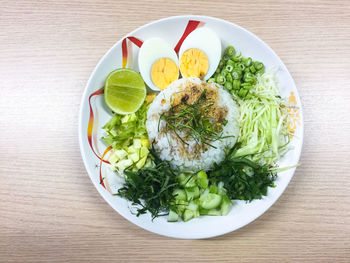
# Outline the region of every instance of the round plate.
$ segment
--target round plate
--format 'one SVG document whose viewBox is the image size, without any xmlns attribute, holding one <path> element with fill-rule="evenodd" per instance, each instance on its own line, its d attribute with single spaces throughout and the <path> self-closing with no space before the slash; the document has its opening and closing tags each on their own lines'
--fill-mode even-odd
<svg viewBox="0 0 350 263">
<path fill-rule="evenodd" d="M 303 119 L 300 99 L 292 77 L 281 60 L 269 46 L 252 33 L 232 23 L 217 18 L 202 16 L 177 16 L 158 20 L 137 29 L 115 44 L 101 59 L 91 75 L 84 92 L 81 103 L 79 123 L 79 131 L 80 149 L 86 169 L 93 183 L 100 194 L 118 213 L 133 223 L 149 231 L 162 235 L 171 237 L 191 239 L 208 238 L 224 234 L 240 228 L 248 224 L 264 213 L 279 197 L 284 191 L 295 172 L 295 168 L 279 173 L 274 188 L 269 188 L 268 195 L 261 200 L 256 200 L 250 203 L 243 201 L 235 201 L 230 213 L 226 216 L 202 216 L 186 222 L 168 223 L 166 217 L 157 218 L 152 221 L 150 213 L 137 217 L 131 203 L 117 196 L 110 194 L 116 192 L 122 185 L 124 181 L 109 170 L 108 164 L 100 161 L 107 147 L 100 139 L 103 135 L 102 126 L 111 118 L 112 114 L 105 104 L 102 96 L 105 79 L 110 72 L 125 65 L 138 71 L 137 58 L 139 48 L 141 41 L 153 37 L 161 37 L 175 47 L 185 32 L 189 32 L 199 26 L 209 27 L 215 31 L 221 39 L 223 48 L 228 45 L 232 45 L 245 56 L 249 56 L 264 63 L 267 69 L 275 70 L 282 95 L 288 99 L 290 104 L 289 113 L 292 121 L 288 128 L 293 134 L 291 142 L 291 149 L 279 162 L 280 167 L 297 165 L 301 153 L 303 138 Z"/>
</svg>

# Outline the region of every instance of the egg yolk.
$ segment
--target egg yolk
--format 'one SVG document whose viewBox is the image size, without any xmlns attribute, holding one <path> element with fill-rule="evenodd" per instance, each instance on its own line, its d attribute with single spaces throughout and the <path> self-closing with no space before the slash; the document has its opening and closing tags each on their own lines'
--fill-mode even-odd
<svg viewBox="0 0 350 263">
<path fill-rule="evenodd" d="M 151 78 L 153 82 L 156 86 L 162 90 L 163 90 L 170 84 L 174 81 L 178 79 L 178 68 L 175 62 L 172 60 L 168 58 L 160 58 L 154 63 L 153 64 L 151 70 Z"/>
<path fill-rule="evenodd" d="M 204 52 L 199 49 L 192 48 L 187 50 L 182 54 L 180 62 L 180 70 L 184 78 L 191 77 L 197 77 L 201 78 L 205 76 L 208 71 L 209 66 L 209 62 L 208 58 Z"/>
</svg>

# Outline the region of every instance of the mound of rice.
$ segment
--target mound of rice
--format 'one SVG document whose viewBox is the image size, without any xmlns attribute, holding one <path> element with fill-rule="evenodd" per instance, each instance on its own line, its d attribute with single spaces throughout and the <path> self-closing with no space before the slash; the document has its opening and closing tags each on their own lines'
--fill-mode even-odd
<svg viewBox="0 0 350 263">
<path fill-rule="evenodd" d="M 197 78 L 184 78 L 176 81 L 171 84 L 164 90 L 160 92 L 151 104 L 148 111 L 146 125 L 150 142 L 153 142 L 154 147 L 161 159 L 169 161 L 173 167 L 185 172 L 193 172 L 201 170 L 209 170 L 215 163 L 219 164 L 224 159 L 226 151 L 234 146 L 239 133 L 239 127 L 238 123 L 239 111 L 238 106 L 227 91 L 215 83 L 206 83 Z M 198 143 L 195 141 L 186 141 L 188 145 L 183 143 L 173 132 L 164 133 L 160 132 L 166 125 L 165 121 L 160 119 L 161 114 L 168 111 L 174 103 L 174 96 L 189 89 L 189 87 L 207 89 L 217 94 L 216 99 L 216 106 L 225 111 L 227 123 L 223 127 L 222 136 L 231 136 L 211 142 L 214 147 L 204 147 L 198 148 Z"/>
</svg>

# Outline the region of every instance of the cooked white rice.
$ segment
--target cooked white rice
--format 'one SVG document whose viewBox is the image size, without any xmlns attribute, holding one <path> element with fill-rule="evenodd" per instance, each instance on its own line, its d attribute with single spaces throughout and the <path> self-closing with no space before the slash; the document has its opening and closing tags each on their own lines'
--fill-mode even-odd
<svg viewBox="0 0 350 263">
<path fill-rule="evenodd" d="M 223 128 L 222 136 L 235 136 L 221 139 L 210 143 L 215 147 L 209 147 L 205 149 L 200 149 L 200 153 L 196 152 L 196 156 L 184 154 L 182 147 L 188 147 L 190 151 L 197 144 L 196 141 L 187 141 L 188 145 L 183 144 L 173 133 L 161 133 L 157 131 L 165 127 L 165 121 L 159 121 L 160 116 L 163 112 L 167 112 L 170 108 L 173 94 L 183 91 L 185 85 L 202 85 L 204 82 L 197 78 L 189 78 L 185 79 L 180 79 L 174 82 L 164 90 L 160 92 L 151 104 L 148 111 L 146 125 L 150 142 L 153 142 L 155 148 L 161 159 L 166 160 L 171 162 L 172 166 L 183 171 L 188 171 L 209 170 L 215 163 L 219 164 L 224 159 L 227 149 L 232 148 L 236 142 L 239 132 L 238 120 L 239 114 L 238 106 L 227 91 L 215 83 L 205 84 L 217 90 L 218 97 L 217 106 L 226 108 L 227 114 L 225 118 L 228 122 Z"/>
</svg>

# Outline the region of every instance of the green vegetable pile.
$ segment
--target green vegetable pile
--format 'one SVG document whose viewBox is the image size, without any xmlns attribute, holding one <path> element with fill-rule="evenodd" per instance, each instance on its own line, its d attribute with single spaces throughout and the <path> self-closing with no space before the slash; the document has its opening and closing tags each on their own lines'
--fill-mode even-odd
<svg viewBox="0 0 350 263">
<path fill-rule="evenodd" d="M 101 138 L 108 144 L 112 146 L 115 150 L 130 146 L 134 138 L 148 138 L 148 136 L 145 123 L 147 118 L 147 114 L 148 106 L 146 102 L 144 102 L 140 109 L 134 113 L 125 115 L 116 114 L 112 117 L 110 121 L 106 123 L 103 127 L 107 135 Z"/>
<path fill-rule="evenodd" d="M 258 61 L 254 61 L 249 57 L 242 57 L 241 54 L 236 56 L 236 52 L 233 46 L 227 47 L 216 71 L 212 78 L 209 79 L 209 81 L 218 83 L 227 89 L 230 93 L 235 95 L 241 98 L 251 98 L 249 91 L 253 88 L 257 81 L 257 75 L 264 72 L 264 64 Z"/>
<path fill-rule="evenodd" d="M 267 72 L 258 77 L 256 85 L 250 90 L 251 98 L 239 101 L 240 111 L 240 116 L 239 121 L 241 126 L 238 141 L 240 147 L 235 153 L 236 158 L 244 156 L 248 157 L 253 161 L 272 166 L 274 166 L 279 158 L 288 150 L 289 136 L 289 132 L 287 128 L 288 120 L 287 102 L 281 98 L 273 74 Z"/>
<path fill-rule="evenodd" d="M 131 171 L 127 169 L 124 171 L 125 179 L 125 183 L 123 187 L 118 190 L 118 195 L 123 197 L 132 202 L 137 208 L 137 216 L 146 213 L 148 210 L 154 218 L 168 214 L 168 222 L 174 222 L 178 221 L 180 217 L 185 221 L 204 215 L 214 215 L 212 216 L 226 215 L 229 211 L 231 205 L 231 201 L 227 195 L 222 182 L 214 183 L 210 183 L 206 173 L 203 171 L 196 173 L 178 173 L 173 170 L 168 162 L 160 159 L 153 148 L 150 150 L 155 166 L 153 167 L 142 168 L 136 171 Z"/>
</svg>

